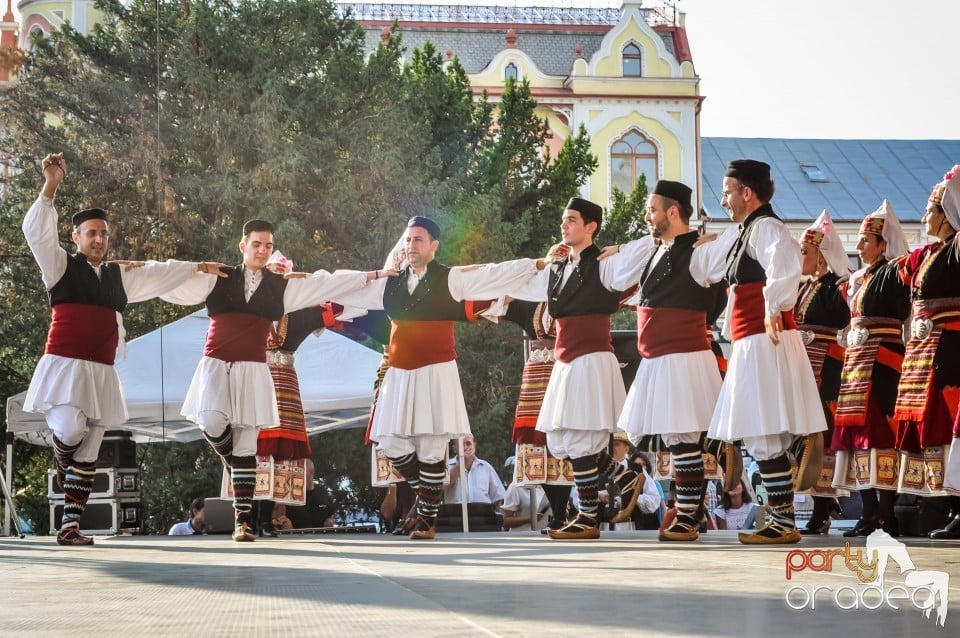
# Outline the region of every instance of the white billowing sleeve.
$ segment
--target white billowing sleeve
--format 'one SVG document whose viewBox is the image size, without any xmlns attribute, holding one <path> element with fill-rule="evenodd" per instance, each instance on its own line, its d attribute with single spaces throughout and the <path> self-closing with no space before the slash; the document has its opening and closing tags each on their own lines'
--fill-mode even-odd
<svg viewBox="0 0 960 638">
<path fill-rule="evenodd" d="M 550 272 L 553 268 L 557 268 L 559 264 L 550 264 L 534 275 L 522 286 L 505 294 L 513 298 L 526 301 L 539 302 L 548 301 Z"/>
<path fill-rule="evenodd" d="M 660 508 L 661 502 L 661 498 L 653 479 L 644 471 L 643 473 L 645 480 L 642 493 L 638 496 L 637 505 L 640 509 L 640 511 L 647 514 L 656 512 Z"/>
<path fill-rule="evenodd" d="M 691 257 L 690 272 L 695 281 L 702 286 L 707 287 L 723 280 L 726 275 L 726 258 L 738 238 L 740 231 L 739 226 L 730 226 L 714 240 L 701 245 L 695 248 Z"/>
<path fill-rule="evenodd" d="M 459 302 L 465 299 L 490 299 L 505 295 L 519 298 L 514 292 L 523 290 L 530 280 L 537 276 L 536 260 L 528 259 L 520 259 L 494 264 L 487 264 L 478 269 L 466 271 L 454 268 L 450 270 L 448 281 L 449 291 L 453 299 Z"/>
<path fill-rule="evenodd" d="M 644 269 L 652 256 L 657 249 L 658 245 L 650 234 L 620 246 L 619 252 L 610 256 L 599 262 L 599 269 L 601 281 L 608 290 L 621 291 L 626 290 L 640 281 Z"/>
<path fill-rule="evenodd" d="M 293 311 L 331 301 L 342 305 L 361 306 L 354 303 L 344 303 L 343 299 L 350 293 L 360 290 L 366 286 L 366 272 L 350 270 L 339 270 L 332 273 L 322 270 L 318 270 L 304 278 L 288 280 L 284 294 L 284 311 L 288 313 Z"/>
<path fill-rule="evenodd" d="M 57 214 L 53 199 L 46 197 L 41 194 L 29 210 L 23 221 L 22 229 L 28 245 L 41 269 L 43 283 L 48 290 L 56 284 L 63 275 L 66 269 L 68 255 L 59 242 L 57 226 Z"/>
<path fill-rule="evenodd" d="M 350 308 L 354 318 L 361 316 L 367 313 L 358 311 L 383 310 L 383 296 L 387 279 L 386 277 L 382 277 L 369 282 L 361 288 L 340 294 L 335 301 L 346 308 Z"/>
<path fill-rule="evenodd" d="M 478 314 L 482 317 L 495 324 L 499 323 L 501 318 L 506 314 L 509 304 L 505 296 L 501 296 L 493 301 L 491 305 L 485 310 Z"/>
<path fill-rule="evenodd" d="M 149 261 L 144 265 L 127 270 L 121 265 L 121 278 L 127 297 L 128 303 L 135 303 L 152 299 L 177 288 L 192 278 L 197 271 L 197 264 L 193 262 L 187 262 L 175 260 L 169 260 L 165 262 Z M 198 273 L 214 282 L 215 276 Z"/>
<path fill-rule="evenodd" d="M 757 226 L 751 234 L 747 248 L 747 254 L 757 260 L 764 269 L 767 281 L 763 290 L 766 316 L 773 316 L 783 311 L 792 309 L 795 305 L 801 279 L 801 257 L 799 244 L 792 237 L 784 224 L 774 218 L 762 218 L 754 222 Z"/>
<path fill-rule="evenodd" d="M 161 299 L 170 303 L 187 306 L 202 304 L 213 290 L 218 277 L 195 271 L 193 275 L 182 282 L 179 286 L 160 295 Z"/>
</svg>

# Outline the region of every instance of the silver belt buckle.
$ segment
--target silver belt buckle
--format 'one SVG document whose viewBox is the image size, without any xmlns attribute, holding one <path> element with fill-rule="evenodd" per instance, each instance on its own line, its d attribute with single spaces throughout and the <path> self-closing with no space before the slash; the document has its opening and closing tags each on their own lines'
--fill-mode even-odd
<svg viewBox="0 0 960 638">
<path fill-rule="evenodd" d="M 912 321 L 911 330 L 914 337 L 924 341 L 931 333 L 933 329 L 933 322 L 929 319 L 916 318 Z"/>
<path fill-rule="evenodd" d="M 869 339 L 869 332 L 868 328 L 859 327 L 855 328 L 851 328 L 847 335 L 847 345 L 850 347 L 857 347 L 863 345 Z"/>
<path fill-rule="evenodd" d="M 808 330 L 800 330 L 800 336 L 802 341 L 805 346 L 810 345 L 814 341 L 815 337 L 815 332 Z"/>
</svg>

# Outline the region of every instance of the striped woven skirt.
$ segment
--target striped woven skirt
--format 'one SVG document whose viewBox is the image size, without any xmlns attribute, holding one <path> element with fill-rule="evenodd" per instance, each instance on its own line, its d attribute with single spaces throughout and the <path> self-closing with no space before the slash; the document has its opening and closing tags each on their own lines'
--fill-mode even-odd
<svg viewBox="0 0 960 638">
<path fill-rule="evenodd" d="M 291 355 L 289 365 L 285 363 L 270 363 L 269 366 L 275 389 L 280 420 L 280 427 L 261 429 L 258 438 L 258 456 L 272 456 L 276 460 L 310 458 L 311 449 L 307 433 L 297 374 L 293 364 Z"/>
<path fill-rule="evenodd" d="M 524 366 L 519 397 L 515 414 L 512 442 L 519 444 L 530 444 L 540 446 L 546 445 L 546 435 L 535 429 L 545 393 L 554 366 L 553 349 L 554 340 L 535 340 L 530 342 L 530 354 Z"/>
</svg>

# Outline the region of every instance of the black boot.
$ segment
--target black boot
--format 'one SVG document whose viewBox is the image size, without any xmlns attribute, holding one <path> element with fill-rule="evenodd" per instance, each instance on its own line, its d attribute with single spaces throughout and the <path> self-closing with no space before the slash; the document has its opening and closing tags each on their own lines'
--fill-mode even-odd
<svg viewBox="0 0 960 638">
<path fill-rule="evenodd" d="M 806 526 L 799 531 L 803 535 L 828 535 L 831 522 L 830 515 L 836 505 L 836 501 L 830 497 L 813 496 L 814 504 L 812 515 Z"/>
<path fill-rule="evenodd" d="M 951 512 L 952 517 L 944 528 L 933 531 L 929 533 L 929 538 L 938 540 L 949 539 L 960 539 L 960 497 L 951 497 Z"/>
</svg>

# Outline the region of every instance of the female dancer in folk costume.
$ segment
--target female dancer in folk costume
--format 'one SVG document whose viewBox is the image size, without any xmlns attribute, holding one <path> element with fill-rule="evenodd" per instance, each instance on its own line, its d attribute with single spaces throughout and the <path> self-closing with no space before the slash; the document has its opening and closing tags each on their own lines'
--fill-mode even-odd
<svg viewBox="0 0 960 638">
<path fill-rule="evenodd" d="M 860 228 L 857 249 L 864 267 L 851 276 L 848 295 L 852 318 L 848 334 L 831 447 L 837 454 L 833 485 L 841 489 L 859 490 L 864 512 L 855 527 L 843 533 L 846 537 L 867 536 L 879 527 L 890 532 L 895 529 L 894 506 L 897 495 L 899 452 L 895 449 L 897 428 L 893 416 L 904 351 L 903 325 L 910 313 L 909 289 L 900 278 L 899 266 L 909 249 L 906 237 L 892 208 L 885 200 L 879 208 L 864 219 Z"/>
<path fill-rule="evenodd" d="M 910 285 L 913 308 L 912 337 L 908 343 L 898 395 L 895 417 L 901 420 L 897 447 L 904 452 L 900 472 L 900 490 L 927 493 L 944 493 L 943 467 L 949 468 L 949 480 L 946 484 L 954 495 L 951 500 L 953 519 L 945 529 L 931 532 L 931 538 L 960 538 L 960 475 L 959 459 L 953 458 L 949 464 L 937 456 L 938 449 L 952 444 L 952 452 L 960 450 L 956 440 L 960 434 L 958 403 L 960 399 L 960 255 L 957 244 L 957 232 L 960 227 L 960 164 L 953 167 L 933 189 L 923 219 L 926 231 L 938 241 L 912 253 L 901 271 Z"/>
<path fill-rule="evenodd" d="M 301 399 L 299 380 L 294 366 L 295 352 L 310 334 L 318 334 L 325 328 L 337 324 L 336 316 L 343 308 L 334 304 L 324 304 L 284 314 L 270 329 L 267 344 L 267 360 L 275 391 L 280 421 L 278 427 L 261 428 L 257 441 L 257 457 L 272 457 L 273 461 L 299 461 L 303 463 L 312 456 Z M 261 536 L 273 536 L 272 514 L 274 501 L 260 499 L 257 503 L 259 532 Z M 280 275 L 286 275 L 293 271 L 293 262 L 276 250 L 267 263 L 267 268 Z"/>
<path fill-rule="evenodd" d="M 518 325 L 530 340 L 528 357 L 524 364 L 519 397 L 515 413 L 512 441 L 517 445 L 517 474 L 519 480 L 522 471 L 525 485 L 541 484 L 551 508 L 551 516 L 546 529 L 560 529 L 566 522 L 566 512 L 572 485 L 572 469 L 566 473 L 563 468 L 569 466 L 552 455 L 547 447 L 545 433 L 536 430 L 536 425 L 545 392 L 555 361 L 553 352 L 556 336 L 556 324 L 547 310 L 547 303 L 515 300 L 509 300 L 504 318 Z M 522 465 L 528 457 L 532 457 L 533 447 L 546 449 L 546 465 L 540 469 L 542 479 L 527 475 L 538 473 L 536 468 L 524 469 Z"/>
<path fill-rule="evenodd" d="M 840 388 L 844 351 L 838 340 L 850 321 L 850 311 L 841 288 L 845 286 L 850 269 L 849 261 L 840 238 L 828 213 L 824 211 L 813 224 L 805 230 L 801 240 L 801 274 L 809 279 L 802 284 L 794 309 L 794 314 L 817 384 L 828 428 L 825 440 L 832 434 L 835 410 Z M 832 487 L 834 459 L 832 454 L 825 454 L 820 478 L 812 488 L 814 506 L 811 518 L 800 534 L 819 534 L 828 532 L 831 513 L 840 509 L 836 500 L 837 490 Z"/>
</svg>

